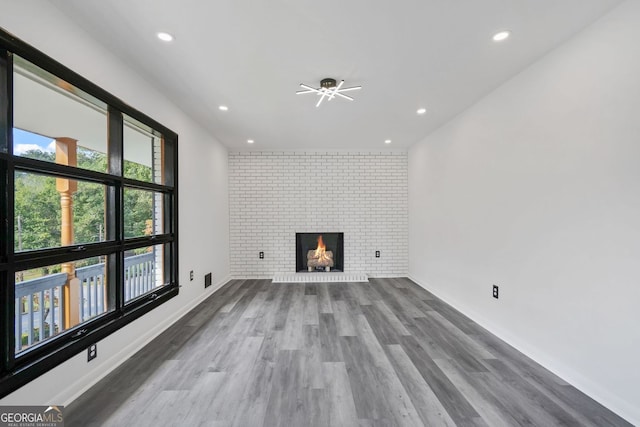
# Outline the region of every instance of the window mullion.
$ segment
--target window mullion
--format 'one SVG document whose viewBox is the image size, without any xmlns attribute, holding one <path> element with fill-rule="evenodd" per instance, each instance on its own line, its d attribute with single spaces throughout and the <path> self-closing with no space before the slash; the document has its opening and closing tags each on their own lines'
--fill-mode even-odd
<svg viewBox="0 0 640 427">
<path fill-rule="evenodd" d="M 178 192 L 177 187 L 178 165 L 177 134 L 171 137 L 165 136 L 165 140 L 163 155 L 163 174 L 164 180 L 163 184 L 167 185 L 174 186 L 175 190 L 169 194 L 165 195 L 165 232 L 170 232 L 174 237 L 167 255 L 165 255 L 165 262 L 168 267 L 169 272 L 165 279 L 165 283 L 178 284 L 178 279 L 177 275 L 178 269 Z"/>
<path fill-rule="evenodd" d="M 13 166 L 10 156 L 12 152 L 13 93 L 12 68 L 12 56 L 6 50 L 0 49 L 0 153 L 7 154 L 0 158 L 0 179 L 4 190 L 0 192 L 0 243 L 0 262 L 5 263 L 10 267 L 0 271 L 0 308 L 1 312 L 0 321 L 0 372 L 11 372 L 15 362 L 15 355 L 13 350 L 15 341 L 14 319 L 15 313 L 15 292 L 13 264 L 14 240 L 13 229 L 14 181 Z"/>
<path fill-rule="evenodd" d="M 117 177 L 116 184 L 108 188 L 108 193 L 106 197 L 106 228 L 107 238 L 116 242 L 120 250 L 116 253 L 108 257 L 107 263 L 108 299 L 108 305 L 120 311 L 124 304 L 124 264 L 123 245 L 124 241 L 123 206 L 123 117 L 122 113 L 113 107 L 109 107 L 108 112 L 108 173 Z"/>
</svg>

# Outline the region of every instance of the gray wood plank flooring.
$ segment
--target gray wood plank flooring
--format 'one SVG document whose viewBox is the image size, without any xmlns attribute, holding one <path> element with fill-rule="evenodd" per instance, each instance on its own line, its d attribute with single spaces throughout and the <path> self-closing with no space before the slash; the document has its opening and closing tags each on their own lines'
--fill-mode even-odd
<svg viewBox="0 0 640 427">
<path fill-rule="evenodd" d="M 268 280 L 232 280 L 66 408 L 66 426 L 235 426 L 239 427 L 304 426 L 520 426 L 631 426 L 627 422 L 525 356 L 408 279 L 372 279 L 370 283 L 333 283 L 275 284 Z"/>
</svg>

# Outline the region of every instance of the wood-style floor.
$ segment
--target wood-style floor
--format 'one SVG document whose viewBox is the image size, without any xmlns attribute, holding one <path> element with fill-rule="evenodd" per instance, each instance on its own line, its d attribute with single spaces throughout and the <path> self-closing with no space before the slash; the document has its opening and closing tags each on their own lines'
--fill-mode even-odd
<svg viewBox="0 0 640 427">
<path fill-rule="evenodd" d="M 274 284 L 267 280 L 233 280 L 65 409 L 66 426 L 239 426 L 243 427 L 266 426 L 512 426 L 523 425 L 622 426 L 628 423 L 503 342 L 408 279 L 372 279 L 370 283 Z"/>
</svg>

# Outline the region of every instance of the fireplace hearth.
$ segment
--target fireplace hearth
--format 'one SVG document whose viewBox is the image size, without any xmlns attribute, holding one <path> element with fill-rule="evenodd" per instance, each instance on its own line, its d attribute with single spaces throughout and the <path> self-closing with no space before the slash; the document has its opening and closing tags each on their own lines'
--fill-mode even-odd
<svg viewBox="0 0 640 427">
<path fill-rule="evenodd" d="M 343 272 L 343 233 L 329 232 L 317 232 L 315 233 L 296 233 L 296 272 Z"/>
</svg>

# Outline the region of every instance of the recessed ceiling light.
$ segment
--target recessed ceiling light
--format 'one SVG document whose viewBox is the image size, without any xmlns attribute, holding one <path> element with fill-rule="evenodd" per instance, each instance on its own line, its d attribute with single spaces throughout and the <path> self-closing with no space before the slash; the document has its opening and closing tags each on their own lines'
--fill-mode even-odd
<svg viewBox="0 0 640 427">
<path fill-rule="evenodd" d="M 505 40 L 510 36 L 510 32 L 505 30 L 506 31 L 501 31 L 495 34 L 494 35 L 492 39 L 497 42 Z"/>
<path fill-rule="evenodd" d="M 386 145 L 387 144 L 390 144 L 392 141 L 389 139 L 388 139 L 384 141 Z"/>
<path fill-rule="evenodd" d="M 255 142 L 253 139 L 249 139 L 248 138 L 247 143 L 252 144 Z"/>
<path fill-rule="evenodd" d="M 220 105 L 219 108 L 219 110 L 224 111 L 228 111 L 229 108 L 228 107 L 224 105 Z"/>
<path fill-rule="evenodd" d="M 163 41 L 168 42 L 172 41 L 174 38 L 171 34 L 164 32 L 158 32 L 157 35 L 158 38 Z"/>
<path fill-rule="evenodd" d="M 420 108 L 416 111 L 418 115 L 422 115 L 426 113 L 426 108 Z"/>
</svg>

